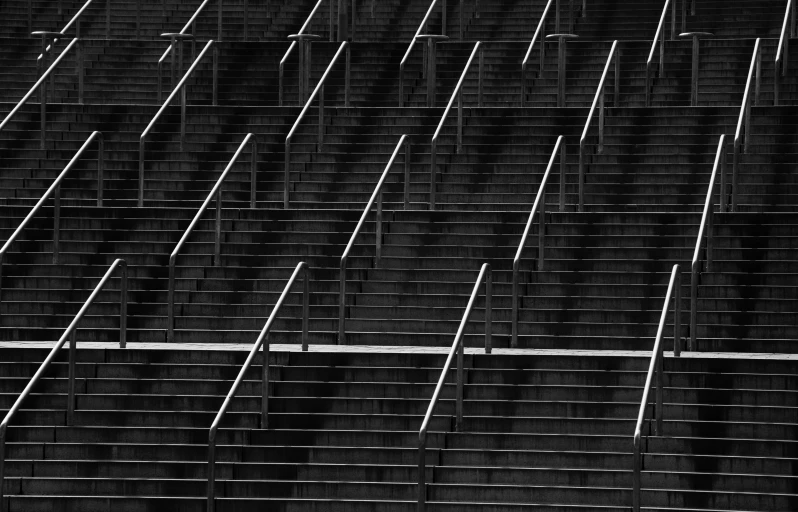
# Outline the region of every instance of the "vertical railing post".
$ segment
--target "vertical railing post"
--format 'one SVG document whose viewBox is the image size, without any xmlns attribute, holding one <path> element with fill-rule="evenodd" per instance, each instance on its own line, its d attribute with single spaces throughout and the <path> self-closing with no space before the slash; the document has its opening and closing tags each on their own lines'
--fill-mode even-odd
<svg viewBox="0 0 798 512">
<path fill-rule="evenodd" d="M 433 137 L 431 144 L 430 157 L 431 161 L 430 168 L 430 187 L 429 210 L 435 210 L 436 201 L 437 169 L 437 140 Z"/>
<path fill-rule="evenodd" d="M 303 291 L 302 335 L 301 341 L 302 347 L 302 351 L 308 351 L 309 314 L 309 278 L 310 280 L 309 271 L 310 273 L 309 267 L 306 266 L 304 270 Z"/>
<path fill-rule="evenodd" d="M 345 108 L 350 108 L 350 94 L 351 72 L 351 45 L 347 44 L 346 48 L 345 65 L 345 86 L 344 90 L 345 98 Z"/>
<path fill-rule="evenodd" d="M 221 214 L 222 210 L 221 206 L 222 202 L 222 195 L 223 191 L 221 185 L 216 194 L 215 203 L 216 216 L 215 217 L 215 226 L 214 257 L 213 266 L 221 266 L 220 259 L 221 235 Z"/>
<path fill-rule="evenodd" d="M 411 149 L 409 139 L 406 139 L 405 144 L 404 171 L 404 183 L 403 206 L 403 210 L 409 210 L 410 198 L 410 171 Z"/>
<path fill-rule="evenodd" d="M 97 201 L 97 207 L 103 207 L 104 185 L 104 138 L 102 133 L 98 132 L 98 147 L 97 170 L 97 186 L 98 190 Z"/>
<path fill-rule="evenodd" d="M 691 84 L 691 106 L 697 106 L 699 102 L 699 86 L 698 82 L 699 78 L 700 58 L 700 49 L 699 38 L 712 37 L 715 35 L 708 32 L 684 32 L 678 35 L 681 38 L 688 38 L 692 40 L 692 61 Z"/>
<path fill-rule="evenodd" d="M 640 499 L 641 477 L 642 464 L 641 445 L 641 438 L 638 431 L 637 433 L 636 431 L 633 442 L 633 474 L 632 497 L 632 512 L 640 512 Z"/>
<path fill-rule="evenodd" d="M 691 266 L 690 305 L 691 303 L 690 316 L 690 323 L 689 332 L 690 336 L 687 350 L 692 351 L 696 350 L 697 309 L 697 295 L 698 281 L 700 276 L 699 271 L 700 261 L 694 261 Z"/>
<path fill-rule="evenodd" d="M 545 40 L 556 40 L 558 43 L 558 75 L 557 98 L 557 107 L 565 107 L 565 95 L 567 59 L 566 46 L 567 40 L 579 38 L 577 35 L 571 34 L 554 33 L 545 36 L 540 44 L 545 45 Z"/>
<path fill-rule="evenodd" d="M 375 229 L 375 268 L 379 268 L 381 264 L 383 229 L 383 193 L 381 188 L 377 198 L 376 224 Z"/>
<path fill-rule="evenodd" d="M 673 290 L 674 295 L 673 298 L 673 357 L 679 357 L 682 352 L 682 273 L 680 269 L 676 273 L 676 283 L 674 284 L 675 290 Z"/>
<path fill-rule="evenodd" d="M 85 59 L 84 55 L 83 46 L 82 40 L 78 39 L 76 47 L 76 67 L 78 82 L 78 104 L 84 104 L 84 65 L 85 67 L 84 59 Z"/>
<path fill-rule="evenodd" d="M 486 271 L 486 287 L 485 310 L 486 308 L 485 317 L 485 353 L 488 354 L 492 353 L 492 317 L 493 319 L 492 310 L 492 271 L 489 264 Z"/>
<path fill-rule="evenodd" d="M 270 349 L 269 334 L 267 331 L 262 346 L 263 359 L 262 366 L 261 391 L 261 414 L 260 423 L 261 429 L 267 429 L 269 425 L 268 417 L 269 413 L 269 393 L 270 371 L 269 359 L 270 357 Z"/>
<path fill-rule="evenodd" d="M 70 336 L 68 379 L 68 398 L 66 420 L 66 425 L 71 427 L 74 423 L 75 401 L 75 368 L 77 336 L 76 337 L 77 327 L 75 327 Z"/>
<path fill-rule="evenodd" d="M 251 177 L 250 204 L 250 208 L 254 209 L 256 206 L 257 182 L 257 163 L 258 149 L 257 140 L 253 135 L 252 139 L 251 152 Z"/>
<path fill-rule="evenodd" d="M 605 117 L 605 92 L 606 84 L 600 91 L 598 108 L 599 106 L 599 121 L 598 126 L 599 134 L 597 148 L 597 153 L 599 154 L 603 153 L 604 147 L 604 139 Z"/>
<path fill-rule="evenodd" d="M 559 201 L 559 211 L 561 212 L 565 211 L 565 196 L 566 174 L 566 145 L 564 140 L 563 140 L 560 151 L 560 178 Z"/>
<path fill-rule="evenodd" d="M 484 49 L 480 47 L 479 56 L 478 81 L 478 107 L 483 107 L 483 93 L 484 71 Z"/>
<path fill-rule="evenodd" d="M 218 45 L 214 44 L 213 48 L 212 59 L 212 105 L 217 107 L 218 103 L 218 87 L 219 65 L 220 56 L 219 55 L 220 49 Z M 187 88 L 187 85 L 183 86 Z"/>
<path fill-rule="evenodd" d="M 60 252 L 59 248 L 60 244 L 60 196 L 61 186 L 60 184 L 55 188 L 54 195 L 54 208 L 53 212 L 54 217 L 53 240 L 53 264 L 55 265 L 59 264 L 59 258 Z"/>
<path fill-rule="evenodd" d="M 119 344 L 120 348 L 126 348 L 127 328 L 128 282 L 128 270 L 126 262 L 122 259 L 121 266 L 120 300 L 120 340 Z"/>
<path fill-rule="evenodd" d="M 325 86 L 322 86 L 319 92 L 318 99 L 319 104 L 318 109 L 318 141 L 317 139 L 318 147 L 318 152 L 323 151 L 324 127 L 324 106 L 325 90 Z"/>
<path fill-rule="evenodd" d="M 464 371 L 463 367 L 464 361 L 464 335 L 460 341 L 457 351 L 456 403 L 455 431 L 460 432 L 462 431 L 463 408 L 463 391 Z"/>
<path fill-rule="evenodd" d="M 457 125 L 456 148 L 456 153 L 460 154 L 462 150 L 463 140 L 462 131 L 463 133 L 463 92 L 461 88 L 457 94 Z"/>
<path fill-rule="evenodd" d="M 738 191 L 738 184 L 739 168 L 741 161 L 741 150 L 740 146 L 741 144 L 739 140 L 735 138 L 733 145 L 732 179 L 731 182 L 731 212 L 737 211 L 736 210 Z"/>
<path fill-rule="evenodd" d="M 757 46 L 756 60 L 755 79 L 755 85 L 754 98 L 753 103 L 755 106 L 759 104 L 759 99 L 761 87 L 761 46 Z"/>
<path fill-rule="evenodd" d="M 145 137 L 142 135 L 140 139 L 139 152 L 139 165 L 138 188 L 138 198 L 137 205 L 139 208 L 143 207 L 144 189 L 144 168 L 145 146 Z"/>
<path fill-rule="evenodd" d="M 182 86 L 181 92 L 181 103 L 180 110 L 181 108 L 180 131 L 180 150 L 183 151 L 184 150 L 186 131 L 186 120 L 187 98 L 187 93 L 188 85 L 187 83 Z"/>
<path fill-rule="evenodd" d="M 545 191 L 542 191 L 540 197 L 538 218 L 539 222 L 538 233 L 538 269 L 539 271 L 544 269 L 545 253 Z"/>
<path fill-rule="evenodd" d="M 663 347 L 664 345 L 661 340 L 656 349 L 657 353 L 653 356 L 656 357 L 655 373 L 656 375 L 655 410 L 656 419 L 655 424 L 655 435 L 661 436 L 663 435 L 662 424 L 663 415 L 662 411 L 663 395 L 663 375 L 664 371 L 663 364 Z"/>
<path fill-rule="evenodd" d="M 585 169 L 587 164 L 586 159 L 587 159 L 585 143 L 584 140 L 580 140 L 579 150 L 578 171 L 578 194 L 577 209 L 579 212 L 583 212 L 584 197 Z"/>
</svg>

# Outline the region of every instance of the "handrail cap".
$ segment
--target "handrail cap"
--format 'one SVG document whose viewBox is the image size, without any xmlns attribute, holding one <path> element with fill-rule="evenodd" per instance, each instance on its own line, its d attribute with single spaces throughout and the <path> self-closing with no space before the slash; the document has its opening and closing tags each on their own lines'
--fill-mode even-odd
<svg viewBox="0 0 798 512">
<path fill-rule="evenodd" d="M 31 32 L 31 36 L 54 37 L 58 38 L 59 37 L 63 38 L 65 37 L 69 37 L 64 34 L 65 33 L 54 31 L 33 31 L 35 32 Z"/>
<path fill-rule="evenodd" d="M 545 36 L 545 39 L 576 39 L 581 37 L 575 34 L 559 33 L 557 34 L 550 34 Z"/>
<path fill-rule="evenodd" d="M 309 39 L 313 40 L 322 38 L 322 36 L 314 34 L 308 34 L 304 33 L 302 34 L 292 34 L 288 36 L 287 35 L 287 39 L 292 40 L 304 40 Z"/>
<path fill-rule="evenodd" d="M 437 41 L 443 41 L 451 39 L 447 36 L 438 34 L 420 34 L 414 37 L 417 39 L 427 39 Z"/>
<path fill-rule="evenodd" d="M 175 33 L 163 33 L 159 36 L 164 38 L 185 39 L 195 39 L 195 36 L 193 34 Z"/>
<path fill-rule="evenodd" d="M 697 31 L 695 32 L 687 32 L 681 33 L 677 36 L 680 38 L 704 37 L 714 37 L 715 35 L 714 33 Z"/>
</svg>

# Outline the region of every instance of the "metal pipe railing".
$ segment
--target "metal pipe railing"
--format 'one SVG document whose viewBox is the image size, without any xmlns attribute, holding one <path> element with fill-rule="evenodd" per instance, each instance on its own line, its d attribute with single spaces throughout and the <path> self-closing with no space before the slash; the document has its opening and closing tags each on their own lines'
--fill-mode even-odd
<svg viewBox="0 0 798 512">
<path fill-rule="evenodd" d="M 75 38 L 80 38 L 80 17 L 94 0 L 87 0 L 86 2 L 70 20 L 60 32 L 64 35 L 74 24 L 76 29 Z M 111 0 L 106 0 L 106 39 L 110 39 L 110 8 Z M 45 53 L 51 51 L 59 39 L 53 39 L 52 44 L 45 49 Z M 43 53 L 37 57 L 37 69 L 40 69 L 40 61 L 43 61 L 45 54 Z"/>
<path fill-rule="evenodd" d="M 512 275 L 512 328 L 511 347 L 517 347 L 519 306 L 519 284 L 520 264 L 530 231 L 535 219 L 536 212 L 538 212 L 539 227 L 538 232 L 538 262 L 537 269 L 542 271 L 544 264 L 545 234 L 545 189 L 557 156 L 560 155 L 560 174 L 559 211 L 564 211 L 565 203 L 565 197 L 566 145 L 561 134 L 558 138 L 544 174 L 515 256 L 513 260 Z"/>
<path fill-rule="evenodd" d="M 339 323 L 338 344 L 345 344 L 345 326 L 346 278 L 347 262 L 355 242 L 363 227 L 367 216 L 376 201 L 377 205 L 376 218 L 375 243 L 376 250 L 375 255 L 375 269 L 380 266 L 382 250 L 383 197 L 382 190 L 388 175 L 392 168 L 401 148 L 405 146 L 404 167 L 404 182 L 403 207 L 405 211 L 409 209 L 410 156 L 410 140 L 406 134 L 401 137 L 372 194 L 350 239 L 340 260 L 339 315 Z"/>
<path fill-rule="evenodd" d="M 46 105 L 47 87 L 46 82 L 48 78 L 72 48 L 79 45 L 79 39 L 73 39 L 72 41 L 41 76 L 28 92 L 6 116 L 0 125 L 0 131 L 2 131 L 14 116 L 36 91 L 41 86 L 40 100 L 40 127 L 41 137 L 40 148 L 45 150 L 46 128 Z M 79 83 L 82 84 L 83 68 L 82 51 L 78 57 L 78 65 Z M 82 92 L 78 100 L 82 103 Z"/>
<path fill-rule="evenodd" d="M 160 37 L 167 37 L 171 39 L 170 48 L 178 44 L 178 50 L 171 52 L 170 87 L 174 87 L 176 80 L 176 74 L 178 75 L 183 72 L 184 54 L 184 45 L 187 40 L 191 40 L 192 50 L 191 58 L 193 59 L 196 53 L 196 41 L 193 35 L 176 33 L 163 33 Z M 167 54 L 165 53 L 158 62 L 156 66 L 157 96 L 157 103 L 162 103 L 162 85 L 163 63 Z M 214 105 L 217 101 L 214 97 Z"/>
<path fill-rule="evenodd" d="M 700 277 L 701 253 L 702 242 L 706 232 L 706 255 L 705 270 L 709 271 L 711 267 L 714 242 L 713 238 L 714 214 L 712 203 L 712 198 L 718 172 L 721 176 L 720 195 L 719 201 L 720 211 L 727 211 L 726 160 L 725 134 L 720 136 L 714 164 L 705 200 L 695 248 L 691 264 L 691 300 L 690 323 L 689 331 L 690 335 L 688 350 L 692 351 L 697 350 L 696 340 L 697 322 L 697 294 Z"/>
<path fill-rule="evenodd" d="M 788 68 L 789 52 L 789 43 L 790 37 L 795 37 L 796 21 L 796 3 L 792 0 L 788 0 L 776 53 L 774 68 L 774 105 L 779 105 L 780 87 L 781 77 L 786 76 Z"/>
<path fill-rule="evenodd" d="M 663 376 L 664 372 L 663 363 L 663 333 L 672 295 L 674 299 L 674 356 L 678 357 L 680 353 L 681 278 L 679 264 L 673 265 L 673 267 L 663 307 L 644 388 L 633 439 L 633 465 L 632 508 L 633 512 L 639 512 L 640 506 L 642 459 L 642 431 L 646 416 L 650 392 L 654 379 L 656 379 L 655 406 L 653 413 L 655 417 L 655 428 L 654 435 L 663 436 Z"/>
<path fill-rule="evenodd" d="M 53 215 L 54 219 L 53 238 L 53 264 L 59 264 L 60 226 L 60 185 L 86 150 L 94 140 L 98 139 L 98 186 L 97 207 L 102 206 L 104 152 L 102 132 L 94 131 L 39 200 L 5 243 L 0 250 L 0 294 L 2 290 L 2 269 L 5 256 L 13 243 L 43 206 L 45 202 L 50 196 L 54 196 L 54 206 Z"/>
<path fill-rule="evenodd" d="M 281 60 L 279 64 L 278 83 L 278 105 L 283 107 L 284 73 L 285 65 L 288 59 L 298 44 L 295 39 L 291 44 Z M 311 25 L 312 19 L 321 6 L 323 2 L 328 0 L 318 0 L 305 22 L 297 33 L 297 35 L 304 35 L 306 30 L 308 30 Z M 329 15 L 330 13 L 329 26 L 329 30 L 330 34 L 329 39 L 332 43 L 334 39 L 333 34 L 333 0 L 329 0 L 330 4 Z"/>
<path fill-rule="evenodd" d="M 404 71 L 408 58 L 416 42 L 417 37 L 422 33 L 426 26 L 430 16 L 438 0 L 432 0 L 431 4 L 426 13 L 412 39 L 400 63 L 399 76 L 399 106 L 404 107 Z"/>
<path fill-rule="evenodd" d="M 418 493 L 417 512 L 424 512 L 426 505 L 426 454 L 427 434 L 428 428 L 438 402 L 448 373 L 456 356 L 457 357 L 455 431 L 461 431 L 463 414 L 463 398 L 464 376 L 463 364 L 464 354 L 464 332 L 469 320 L 476 301 L 481 283 L 484 277 L 486 283 L 485 308 L 485 353 L 491 353 L 492 347 L 491 337 L 492 319 L 491 299 L 492 295 L 492 277 L 490 264 L 484 263 L 481 268 L 451 348 L 430 402 L 419 432 L 418 476 Z"/>
<path fill-rule="evenodd" d="M 614 106 L 619 107 L 620 60 L 617 54 L 617 39 L 613 43 L 594 98 L 584 129 L 580 138 L 579 146 L 578 189 L 578 211 L 583 211 L 584 205 L 584 197 L 585 169 L 587 164 L 586 143 L 587 136 L 597 105 L 599 109 L 599 136 L 597 153 L 603 152 L 604 127 L 605 121 L 604 90 L 610 67 L 614 58 L 615 62 Z"/>
<path fill-rule="evenodd" d="M 644 86 L 645 88 L 645 106 L 650 106 L 650 99 L 653 75 L 653 61 L 657 46 L 658 40 L 660 49 L 659 60 L 659 76 L 661 79 L 664 75 L 665 41 L 665 29 L 664 27 L 669 5 L 671 8 L 671 40 L 676 40 L 676 0 L 666 0 L 662 12 L 646 63 L 646 73 Z"/>
<path fill-rule="evenodd" d="M 250 207 L 255 208 L 255 195 L 257 160 L 257 140 L 252 133 L 248 133 L 240 145 L 232 158 L 220 176 L 172 252 L 169 259 L 168 284 L 168 323 L 167 342 L 172 342 L 174 337 L 174 310 L 175 276 L 176 259 L 179 253 L 214 198 L 216 199 L 216 205 L 214 255 L 213 266 L 221 266 L 221 202 L 222 185 L 247 144 L 252 142 L 251 161 L 251 184 Z"/>
<path fill-rule="evenodd" d="M 456 152 L 459 153 L 462 149 L 463 115 L 463 109 L 462 90 L 466 76 L 477 53 L 483 54 L 480 49 L 481 42 L 477 41 L 466 64 L 433 136 L 431 140 L 430 188 L 430 200 L 429 209 L 434 211 L 436 203 L 437 167 L 437 149 L 438 139 L 442 129 L 456 98 L 458 103 L 457 110 L 457 137 Z M 479 64 L 478 93 L 478 105 L 482 107 L 482 97 L 483 59 L 479 58 Z"/>
<path fill-rule="evenodd" d="M 539 76 L 543 73 L 545 56 L 545 25 L 547 20 L 547 16 L 552 5 L 554 2 L 555 20 L 555 33 L 559 33 L 560 25 L 560 0 L 548 0 L 540 19 L 537 27 L 521 65 L 521 106 L 526 106 L 526 71 L 530 56 L 536 42 L 540 41 L 540 59 Z"/>
<path fill-rule="evenodd" d="M 319 100 L 318 149 L 321 151 L 323 146 L 324 130 L 324 86 L 331 73 L 332 69 L 337 62 L 342 52 L 346 49 L 345 84 L 345 106 L 349 107 L 349 86 L 350 63 L 351 57 L 350 46 L 345 40 L 341 44 L 302 110 L 285 139 L 284 164 L 284 195 L 283 206 L 286 210 L 289 206 L 290 170 L 290 148 L 292 139 L 297 129 L 307 112 L 314 99 L 318 96 Z"/>
<path fill-rule="evenodd" d="M 733 143 L 733 162 L 731 192 L 731 211 L 736 211 L 738 191 L 738 182 L 739 166 L 741 162 L 741 151 L 747 154 L 749 146 L 751 115 L 751 97 L 753 93 L 753 103 L 757 106 L 761 84 L 761 51 L 760 38 L 757 38 L 755 44 L 746 84 L 737 126 Z M 754 82 L 754 92 L 751 91 L 752 82 Z"/>
<path fill-rule="evenodd" d="M 140 136 L 139 153 L 139 189 L 138 206 L 143 208 L 144 192 L 144 164 L 146 137 L 147 137 L 157 121 L 178 93 L 182 91 L 181 99 L 180 148 L 182 150 L 185 139 L 186 125 L 186 102 L 187 98 L 186 83 L 213 44 L 214 40 L 209 40 L 206 45 L 189 68 Z M 216 91 L 218 80 L 218 69 L 215 62 L 218 54 L 214 52 L 213 81 L 213 95 L 216 96 Z"/>
<path fill-rule="evenodd" d="M 117 268 L 121 268 L 120 305 L 120 348 L 126 348 L 127 303 L 128 275 L 126 262 L 122 259 L 116 259 L 107 271 L 55 345 L 51 350 L 41 365 L 0 423 L 0 512 L 5 512 L 7 503 L 4 497 L 4 485 L 5 445 L 8 425 L 15 415 L 20 409 L 25 399 L 30 395 L 37 384 L 41 380 L 58 353 L 69 339 L 68 386 L 68 395 L 66 419 L 66 425 L 71 427 L 74 423 L 75 401 L 75 366 L 77 346 L 76 332 L 78 324 Z"/>
<path fill-rule="evenodd" d="M 274 307 L 225 399 L 209 430 L 208 449 L 207 512 L 215 512 L 215 488 L 216 478 L 215 469 L 216 435 L 222 420 L 245 377 L 247 371 L 253 363 L 256 355 L 262 346 L 263 350 L 263 356 L 261 386 L 261 404 L 260 429 L 268 429 L 268 401 L 269 395 L 268 388 L 270 380 L 269 363 L 269 334 L 283 304 L 300 273 L 304 271 L 303 296 L 302 342 L 302 351 L 308 351 L 309 285 L 309 268 L 306 262 L 300 262 L 295 269 Z"/>
</svg>

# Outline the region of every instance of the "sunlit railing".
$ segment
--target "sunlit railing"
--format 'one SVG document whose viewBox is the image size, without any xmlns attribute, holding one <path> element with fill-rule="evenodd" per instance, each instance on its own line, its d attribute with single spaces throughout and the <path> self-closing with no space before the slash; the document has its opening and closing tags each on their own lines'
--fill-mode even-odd
<svg viewBox="0 0 798 512">
<path fill-rule="evenodd" d="M 761 51 L 760 38 L 757 38 L 755 43 L 739 116 L 733 143 L 733 162 L 731 192 L 731 211 L 736 211 L 739 188 L 738 183 L 739 168 L 741 161 L 741 153 L 747 153 L 749 145 L 751 120 L 751 103 L 757 106 L 761 84 Z"/>
</svg>

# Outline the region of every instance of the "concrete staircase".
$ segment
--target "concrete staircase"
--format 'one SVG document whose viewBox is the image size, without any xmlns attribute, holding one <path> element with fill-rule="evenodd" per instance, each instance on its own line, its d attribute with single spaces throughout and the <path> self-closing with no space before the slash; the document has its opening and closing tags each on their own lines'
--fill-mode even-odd
<svg viewBox="0 0 798 512">
<path fill-rule="evenodd" d="M 0 308 L 0 399 L 8 409 L 44 357 L 43 348 L 18 348 L 22 341 L 47 347 L 59 337 L 113 259 L 124 256 L 130 266 L 129 349 L 105 348 L 117 340 L 117 285 L 103 292 L 82 323 L 78 343 L 101 342 L 79 350 L 76 425 L 65 425 L 65 363 L 59 361 L 10 426 L 5 489 L 7 510 L 205 510 L 207 430 L 245 357 L 238 344 L 250 347 L 297 261 L 311 267 L 310 353 L 296 352 L 302 300 L 292 293 L 271 335 L 272 351 L 271 425 L 263 430 L 258 421 L 258 361 L 219 433 L 217 510 L 412 510 L 416 499 L 417 432 L 481 263 L 493 265 L 494 354 L 482 355 L 484 297 L 466 331 L 466 409 L 463 430 L 453 431 L 453 386 L 446 386 L 426 452 L 429 510 L 628 510 L 631 500 L 632 436 L 670 267 L 682 263 L 682 325 L 689 321 L 689 269 L 718 138 L 734 132 L 755 37 L 763 39 L 762 93 L 753 113 L 751 144 L 740 165 L 739 211 L 716 214 L 714 262 L 701 276 L 698 297 L 698 351 L 739 353 L 666 357 L 665 435 L 653 436 L 647 424 L 642 503 L 646 510 L 795 510 L 795 360 L 789 354 L 765 358 L 758 353 L 795 354 L 796 330 L 794 128 L 795 78 L 784 78 L 781 107 L 772 107 L 773 60 L 784 8 L 783 2 L 739 0 L 698 2 L 687 29 L 714 31 L 716 38 L 702 43 L 699 107 L 689 107 L 690 50 L 688 41 L 666 43 L 666 76 L 652 81 L 652 107 L 644 107 L 645 63 L 663 3 L 601 0 L 578 12 L 567 54 L 566 107 L 556 108 L 557 66 L 555 46 L 549 44 L 544 69 L 521 88 L 520 66 L 545 2 L 465 2 L 465 40 L 459 40 L 459 2 L 448 2 L 445 43 L 439 44 L 436 107 L 427 109 L 422 44 L 413 49 L 404 77 L 404 108 L 399 105 L 399 63 L 430 2 L 417 0 L 357 1 L 357 28 L 352 48 L 350 107 L 344 107 L 344 69 L 341 62 L 326 85 L 325 144 L 318 144 L 315 103 L 291 143 L 290 209 L 282 209 L 285 137 L 300 112 L 296 53 L 286 63 L 284 106 L 278 106 L 277 65 L 315 2 L 250 3 L 249 38 L 243 41 L 243 3 L 225 4 L 217 107 L 212 105 L 210 62 L 203 63 L 189 83 L 186 143 L 179 143 L 179 106 L 169 108 L 149 138 L 145 157 L 145 208 L 136 208 L 139 137 L 158 109 L 156 63 L 168 44 L 158 34 L 180 30 L 200 2 L 143 3 L 140 36 L 136 38 L 133 2 L 112 7 L 112 39 L 105 41 L 104 4 L 93 5 L 81 29 L 87 56 L 85 105 L 78 105 L 73 56 L 66 59 L 49 110 L 47 143 L 40 150 L 38 105 L 30 103 L 0 135 L 0 235 L 5 241 L 94 129 L 105 137 L 105 207 L 96 207 L 96 149 L 90 149 L 62 187 L 61 263 L 52 264 L 52 202 L 45 207 L 5 257 Z M 177 260 L 175 346 L 166 347 L 167 262 L 173 248 L 247 132 L 258 136 L 256 208 L 249 208 L 249 148 L 224 185 L 222 261 L 213 259 L 213 211 L 208 212 Z M 340 257 L 396 144 L 403 133 L 411 137 L 410 209 L 403 210 L 401 156 L 384 192 L 383 259 L 376 265 L 374 213 L 370 214 L 347 266 L 346 347 L 337 347 Z M 28 38 L 26 3 L 0 5 L 7 22 L 0 31 L 0 99 L 7 113 L 35 80 L 38 42 Z M 553 171 L 547 191 L 545 260 L 531 240 L 522 263 L 519 350 L 510 350 L 511 263 L 558 135 L 567 142 L 565 182 Z M 584 212 L 577 212 L 578 144 L 611 44 L 620 39 L 620 101 L 614 105 L 609 81 L 604 149 L 598 152 L 597 114 L 588 133 Z M 464 81 L 463 150 L 456 151 L 456 110 L 444 125 L 437 149 L 437 210 L 429 211 L 430 141 L 477 39 L 484 47 L 483 106 L 478 106 L 476 65 Z M 324 37 L 312 47 L 311 87 L 315 86 L 340 43 L 328 42 L 329 2 L 320 9 L 310 30 Z M 34 29 L 60 29 L 81 4 L 36 2 Z M 216 35 L 216 5 L 209 5 L 196 26 L 198 46 Z M 440 6 L 431 17 L 427 33 L 441 33 Z M 567 31 L 567 2 L 563 2 L 561 33 Z M 565 208 L 557 208 L 559 186 L 565 189 Z M 168 60 L 161 86 L 170 91 Z"/>
</svg>

